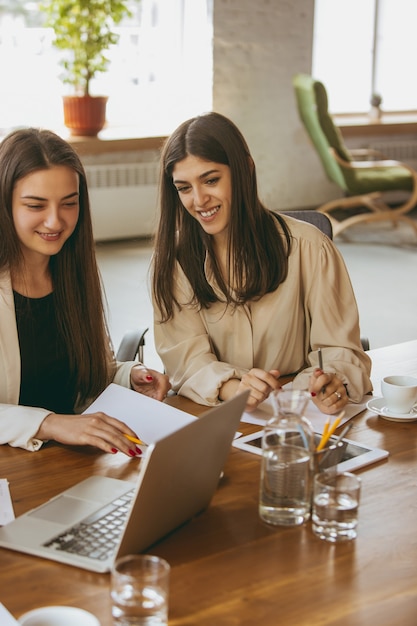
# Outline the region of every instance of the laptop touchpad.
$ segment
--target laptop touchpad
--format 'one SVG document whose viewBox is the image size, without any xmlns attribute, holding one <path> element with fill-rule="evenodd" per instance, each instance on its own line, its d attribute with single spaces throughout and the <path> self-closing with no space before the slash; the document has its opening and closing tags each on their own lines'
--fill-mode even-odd
<svg viewBox="0 0 417 626">
<path fill-rule="evenodd" d="M 68 496 L 62 495 L 32 512 L 27 514 L 30 516 L 52 522 L 68 525 L 78 522 L 90 514 L 97 509 L 97 503 L 91 503 Z"/>
</svg>

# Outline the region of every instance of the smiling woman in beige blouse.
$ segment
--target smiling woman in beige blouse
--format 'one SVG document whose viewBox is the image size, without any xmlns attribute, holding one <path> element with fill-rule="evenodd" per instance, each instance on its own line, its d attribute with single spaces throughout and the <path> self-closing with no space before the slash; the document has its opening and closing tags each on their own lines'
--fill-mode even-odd
<svg viewBox="0 0 417 626">
<path fill-rule="evenodd" d="M 245 140 L 233 122 L 218 113 L 209 113 L 183 122 L 166 141 L 161 158 L 160 209 L 153 262 L 154 327 L 156 347 L 175 391 L 201 404 L 214 405 L 246 389 L 250 390 L 247 410 L 253 410 L 279 386 L 279 376 L 293 374 L 295 388 L 308 389 L 319 409 L 328 415 L 338 412 L 348 401 L 359 402 L 364 394 L 371 390 L 369 358 L 361 346 L 357 304 L 343 259 L 331 240 L 314 226 L 270 211 L 261 202 L 258 195 L 255 165 Z M 322 349 L 325 372 L 318 367 L 318 347 Z"/>
</svg>

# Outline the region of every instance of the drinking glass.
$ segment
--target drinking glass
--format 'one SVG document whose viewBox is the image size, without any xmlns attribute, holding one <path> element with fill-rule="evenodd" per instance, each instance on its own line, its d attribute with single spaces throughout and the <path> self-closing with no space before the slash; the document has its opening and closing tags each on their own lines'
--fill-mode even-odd
<svg viewBox="0 0 417 626">
<path fill-rule="evenodd" d="M 117 560 L 112 570 L 111 577 L 111 589 L 113 624 L 117 626 L 166 626 L 168 622 L 168 599 L 170 566 L 164 559 L 151 555 L 128 555 Z"/>
<path fill-rule="evenodd" d="M 313 507 L 312 516 L 312 526 L 314 534 L 322 539 L 331 542 L 347 541 L 356 538 L 357 534 L 358 513 L 361 484 L 361 479 L 353 474 L 348 472 L 337 474 L 325 471 L 318 474 L 314 477 Z"/>
</svg>

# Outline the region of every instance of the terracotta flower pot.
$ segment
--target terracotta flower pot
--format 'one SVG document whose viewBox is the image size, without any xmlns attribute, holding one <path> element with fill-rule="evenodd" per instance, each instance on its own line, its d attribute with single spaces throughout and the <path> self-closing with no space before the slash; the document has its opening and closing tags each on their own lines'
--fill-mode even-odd
<svg viewBox="0 0 417 626">
<path fill-rule="evenodd" d="M 106 120 L 106 106 L 108 97 L 104 96 L 63 96 L 64 116 L 64 125 L 69 128 L 71 136 L 97 136 L 98 132 L 104 127 Z"/>
</svg>

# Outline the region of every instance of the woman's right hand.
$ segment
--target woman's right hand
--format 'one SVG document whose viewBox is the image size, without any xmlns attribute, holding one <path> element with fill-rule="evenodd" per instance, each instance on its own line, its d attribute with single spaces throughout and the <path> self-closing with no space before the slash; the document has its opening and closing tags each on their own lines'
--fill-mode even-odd
<svg viewBox="0 0 417 626">
<path fill-rule="evenodd" d="M 256 409 L 260 403 L 267 399 L 272 391 L 279 389 L 281 386 L 278 381 L 280 374 L 278 370 L 265 371 L 257 368 L 253 368 L 247 373 L 243 375 L 238 388 L 238 394 L 249 389 L 250 393 L 246 406 L 246 411 L 250 412 Z"/>
<path fill-rule="evenodd" d="M 70 445 L 89 445 L 113 454 L 119 450 L 130 457 L 140 456 L 142 450 L 123 435 L 127 434 L 138 439 L 138 435 L 133 430 L 122 422 L 101 412 L 78 415 L 61 415 L 53 413 L 48 414 L 43 421 L 35 437 L 42 440 L 54 440 L 60 443 Z"/>
</svg>

